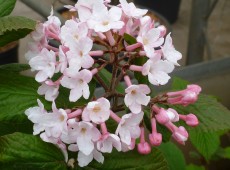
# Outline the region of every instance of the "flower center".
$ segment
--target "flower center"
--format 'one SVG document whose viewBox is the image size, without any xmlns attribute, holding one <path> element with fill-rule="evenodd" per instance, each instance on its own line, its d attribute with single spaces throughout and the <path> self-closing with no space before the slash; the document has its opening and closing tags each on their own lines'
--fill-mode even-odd
<svg viewBox="0 0 230 170">
<path fill-rule="evenodd" d="M 101 107 L 99 106 L 95 106 L 93 109 L 94 112 L 97 113 L 100 111 L 101 111 Z"/>
<path fill-rule="evenodd" d="M 144 38 L 143 40 L 143 44 L 146 45 L 149 43 L 148 39 Z"/>
<path fill-rule="evenodd" d="M 79 81 L 80 85 L 81 84 L 84 82 L 81 78 Z"/>
<path fill-rule="evenodd" d="M 110 23 L 108 21 L 104 21 L 102 24 L 102 25 L 106 26 Z"/>
<path fill-rule="evenodd" d="M 131 93 L 133 95 L 137 94 L 136 93 L 136 90 L 132 90 Z"/>
<path fill-rule="evenodd" d="M 80 57 L 83 57 L 83 53 L 84 52 L 80 51 Z"/>
<path fill-rule="evenodd" d="M 62 114 L 59 118 L 61 122 L 65 120 L 64 114 L 63 116 Z"/>
<path fill-rule="evenodd" d="M 81 131 L 82 134 L 85 134 L 86 132 L 86 128 L 82 128 Z"/>
<path fill-rule="evenodd" d="M 74 35 L 74 37 L 77 41 L 79 38 L 79 36 L 78 35 Z"/>
</svg>

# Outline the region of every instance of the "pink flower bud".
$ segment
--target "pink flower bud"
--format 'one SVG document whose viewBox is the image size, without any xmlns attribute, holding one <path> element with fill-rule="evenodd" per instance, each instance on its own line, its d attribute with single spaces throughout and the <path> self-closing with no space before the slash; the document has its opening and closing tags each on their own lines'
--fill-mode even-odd
<svg viewBox="0 0 230 170">
<path fill-rule="evenodd" d="M 142 154 L 149 154 L 151 152 L 151 148 L 149 144 L 150 143 L 145 142 L 144 143 L 140 143 L 138 144 L 138 148 L 137 148 L 139 153 Z"/>
<path fill-rule="evenodd" d="M 174 92 L 170 92 L 166 94 L 169 96 L 169 97 L 167 101 L 168 103 L 173 104 L 180 104 L 186 106 L 190 104 L 192 104 L 196 102 L 198 98 L 198 96 L 201 91 L 201 87 L 197 85 L 189 85 L 188 84 L 187 89 L 180 91 Z"/>
<path fill-rule="evenodd" d="M 149 134 L 149 138 L 151 145 L 155 146 L 159 146 L 162 142 L 162 135 L 163 134 L 154 132 L 151 134 Z"/>
<path fill-rule="evenodd" d="M 190 114 L 186 115 L 178 115 L 181 117 L 179 118 L 185 121 L 187 125 L 194 127 L 198 125 L 199 123 L 198 119 L 197 118 L 194 114 Z"/>
<path fill-rule="evenodd" d="M 101 56 L 105 53 L 103 52 L 105 51 L 99 50 L 95 51 L 90 51 L 89 54 L 91 56 Z"/>
<path fill-rule="evenodd" d="M 165 124 L 169 122 L 169 121 L 173 122 L 177 122 L 179 120 L 179 116 L 177 112 L 176 111 L 176 110 L 170 108 L 166 110 L 162 108 L 160 108 L 158 114 L 156 116 L 157 121 L 161 124 Z"/>
<path fill-rule="evenodd" d="M 187 142 L 188 136 L 189 136 L 187 131 L 186 130 L 183 126 L 178 127 L 180 128 L 176 128 L 172 135 L 173 138 L 179 143 L 184 145 L 185 143 L 186 140 Z"/>
<path fill-rule="evenodd" d="M 161 108 L 160 107 L 158 114 L 155 115 L 157 121 L 161 124 L 165 124 L 169 122 L 170 120 L 165 109 Z"/>
<path fill-rule="evenodd" d="M 126 45 L 126 50 L 129 51 L 133 51 L 138 48 L 142 46 L 142 44 L 138 42 L 138 43 L 127 46 Z"/>
<path fill-rule="evenodd" d="M 197 85 L 193 84 L 189 85 L 187 85 L 187 89 L 192 91 L 196 93 L 197 94 L 199 94 L 201 91 L 201 87 Z"/>
<path fill-rule="evenodd" d="M 145 136 L 144 132 L 145 134 L 144 127 L 141 127 L 140 142 L 138 145 L 138 152 L 141 154 L 149 154 L 151 151 L 151 146 L 150 148 L 149 142 L 148 144 L 145 140 Z"/>
</svg>

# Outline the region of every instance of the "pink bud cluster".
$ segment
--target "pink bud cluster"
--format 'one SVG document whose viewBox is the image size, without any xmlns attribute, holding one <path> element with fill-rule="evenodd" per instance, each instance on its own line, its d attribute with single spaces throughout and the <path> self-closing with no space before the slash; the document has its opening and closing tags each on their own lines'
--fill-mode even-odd
<svg viewBox="0 0 230 170">
<path fill-rule="evenodd" d="M 68 154 L 67 150 L 78 153 L 77 163 L 82 167 L 87 165 L 94 159 L 102 164 L 104 160 L 102 153 L 111 153 L 114 148 L 119 151 L 125 152 L 134 149 L 136 145 L 136 139 L 140 138 L 137 148 L 140 154 L 147 154 L 151 152 L 151 148 L 149 142 L 154 146 L 160 145 L 162 141 L 162 135 L 157 130 L 157 123 L 162 124 L 172 132 L 172 137 L 177 141 L 182 144 L 187 140 L 188 134 L 184 126 L 176 127 L 173 123 L 180 119 L 184 121 L 190 126 L 196 126 L 199 122 L 194 114 L 184 115 L 180 115 L 175 110 L 170 108 L 166 110 L 158 106 L 157 103 L 176 104 L 186 106 L 195 102 L 201 90 L 199 86 L 193 85 L 189 85 L 187 89 L 180 91 L 164 94 L 164 100 L 154 100 L 149 96 L 151 89 L 146 84 L 132 84 L 129 75 L 129 71 L 140 72 L 143 76 L 147 76 L 149 81 L 153 85 L 163 85 L 167 83 L 170 78 L 168 74 L 172 72 L 175 66 L 180 65 L 176 62 L 182 58 L 181 54 L 174 48 L 170 34 L 166 35 L 166 28 L 163 26 L 156 27 L 153 20 L 148 16 L 146 16 L 147 10 L 137 8 L 133 3 L 129 3 L 125 0 L 120 0 L 120 4 L 117 6 L 110 5 L 108 0 L 80 0 L 73 6 L 65 6 L 71 11 L 77 11 L 78 17 L 67 20 L 62 27 L 60 20 L 51 13 L 46 22 L 37 24 L 36 30 L 31 34 L 33 41 L 29 43 L 30 50 L 26 53 L 26 57 L 29 61 L 32 71 L 36 71 L 35 80 L 42 84 L 38 89 L 38 94 L 43 95 L 47 101 L 52 101 L 52 111 L 47 111 L 38 99 L 38 106 L 27 109 L 25 113 L 34 124 L 34 135 L 40 134 L 41 139 L 59 146 L 68 161 Z M 59 94 L 60 86 L 69 89 L 69 102 L 77 102 L 80 98 L 89 99 L 87 104 L 70 108 L 57 109 L 55 101 Z M 150 107 L 152 111 L 151 118 L 152 131 L 149 135 L 149 140 L 145 140 L 145 131 L 143 119 L 144 114 L 143 107 Z M 105 94 L 98 98 L 94 97 L 90 100 L 90 90 L 89 85 L 93 78 L 105 89 Z M 98 73 L 108 65 L 113 66 L 112 78 L 109 86 L 99 77 Z M 124 94 L 117 92 L 116 87 L 123 78 L 127 87 Z M 133 64 L 133 60 L 140 57 L 144 57 L 148 59 L 142 66 Z M 115 132 L 109 131 L 109 118 L 117 123 L 117 127 Z M 123 37 L 128 34 L 136 39 L 136 43 L 132 44 L 128 44 Z M 131 111 L 127 114 L 120 115 L 118 112 L 127 108 Z M 125 101 L 123 105 L 118 105 L 117 99 Z M 101 50 L 95 50 L 92 45 L 99 45 Z M 51 41 L 55 42 L 57 46 L 51 45 Z"/>
</svg>

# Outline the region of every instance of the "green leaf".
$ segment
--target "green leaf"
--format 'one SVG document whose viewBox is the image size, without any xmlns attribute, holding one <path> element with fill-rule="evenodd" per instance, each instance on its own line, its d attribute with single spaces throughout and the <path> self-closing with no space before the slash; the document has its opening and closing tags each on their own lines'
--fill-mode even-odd
<svg viewBox="0 0 230 170">
<path fill-rule="evenodd" d="M 136 150 L 123 153 L 115 151 L 114 151 L 110 154 L 104 154 L 105 158 L 103 165 L 94 161 L 84 168 L 79 168 L 77 169 L 90 170 L 99 170 L 97 169 L 104 170 L 168 170 L 168 167 L 167 162 L 164 156 L 161 151 L 155 148 L 153 148 L 151 153 L 148 155 L 140 155 Z"/>
<path fill-rule="evenodd" d="M 31 133 L 32 129 L 32 126 L 25 114 L 25 110 L 31 107 L 37 106 L 37 99 L 40 99 L 45 106 L 46 109 L 49 110 L 51 109 L 51 102 L 44 101 L 44 96 L 40 96 L 37 94 L 37 90 L 40 84 L 35 81 L 34 78 L 21 75 L 17 72 L 29 68 L 25 65 L 19 65 L 21 64 L 16 65 L 0 66 L 0 79 L 5 81 L 0 81 L 0 126 L 1 128 L 0 135 L 11 133 L 16 131 L 25 132 Z M 67 108 L 72 108 L 80 105 L 81 106 L 85 104 L 89 100 L 81 99 L 77 102 L 71 103 L 69 101 L 69 90 L 62 88 L 60 90 L 59 96 L 56 100 L 57 107 L 66 109 Z M 91 97 L 95 88 L 95 81 L 92 81 L 90 84 Z"/>
<path fill-rule="evenodd" d="M 174 90 L 182 90 L 186 88 L 188 84 L 191 84 L 189 82 L 178 77 L 173 77 L 172 81 L 172 85 L 171 89 Z"/>
<path fill-rule="evenodd" d="M 65 163 L 63 154 L 62 153 L 57 147 L 52 144 L 46 143 L 42 141 L 39 137 L 31 135 L 20 133 L 15 133 L 13 134 L 7 135 L 0 137 L 0 169 L 2 170 L 19 169 L 50 169 L 54 170 L 61 169 L 67 169 L 66 163 Z"/>
<path fill-rule="evenodd" d="M 219 147 L 217 151 L 213 157 L 212 156 L 212 160 L 229 159 L 230 159 L 230 147 L 226 147 L 226 148 Z"/>
<path fill-rule="evenodd" d="M 204 158 L 205 158 L 208 162 L 211 158 L 216 152 L 220 145 L 220 141 L 219 136 L 218 134 L 209 132 L 210 133 L 197 133 L 194 131 L 190 131 L 189 136 L 190 134 L 190 140 L 193 145 Z"/>
<path fill-rule="evenodd" d="M 224 156 L 223 157 L 227 159 L 230 159 L 230 147 L 226 147 L 225 149 L 224 147 Z"/>
<path fill-rule="evenodd" d="M 0 18 L 0 46 L 3 46 L 13 41 L 15 41 L 26 36 L 28 34 L 35 29 L 36 23 L 34 20 L 19 16 L 8 16 Z"/>
<path fill-rule="evenodd" d="M 1 3 L 0 8 L 0 17 L 2 17 L 6 16 L 10 14 L 14 8 L 16 1 L 17 0 L 0 0 L 0 5 Z"/>
<path fill-rule="evenodd" d="M 181 150 L 174 144 L 170 142 L 166 143 L 163 143 L 158 147 L 163 153 L 168 163 L 169 167 L 170 170 L 184 170 L 186 166 L 185 159 L 183 154 Z"/>
<path fill-rule="evenodd" d="M 205 170 L 205 167 L 204 166 L 200 166 L 192 164 L 191 164 L 187 166 L 186 169 L 187 170 Z"/>
<path fill-rule="evenodd" d="M 125 32 L 124 37 L 125 41 L 130 45 L 137 43 L 136 39 L 132 36 L 126 33 Z"/>
</svg>

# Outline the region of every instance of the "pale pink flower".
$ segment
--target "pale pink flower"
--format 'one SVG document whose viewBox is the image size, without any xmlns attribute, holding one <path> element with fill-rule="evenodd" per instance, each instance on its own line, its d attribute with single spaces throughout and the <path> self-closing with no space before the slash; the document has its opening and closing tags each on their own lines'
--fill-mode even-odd
<svg viewBox="0 0 230 170">
<path fill-rule="evenodd" d="M 64 26 L 62 26 L 61 31 L 61 32 L 60 36 L 62 41 L 64 45 L 70 48 L 74 48 L 74 42 L 78 42 L 81 39 L 87 37 L 88 32 L 88 28 L 86 23 L 79 23 L 76 21 L 72 19 L 73 20 L 68 20 L 66 21 Z"/>
<path fill-rule="evenodd" d="M 121 144 L 120 139 L 117 135 L 108 133 L 103 135 L 102 136 L 97 143 L 97 149 L 102 152 L 105 153 L 111 153 L 114 146 L 118 151 L 121 151 Z"/>
<path fill-rule="evenodd" d="M 144 28 L 148 30 L 146 30 L 146 32 L 142 30 L 141 34 L 139 34 L 137 38 L 137 42 L 141 43 L 143 46 L 146 53 L 147 58 L 148 57 L 151 57 L 155 50 L 153 49 L 156 47 L 158 47 L 162 45 L 164 41 L 164 38 L 160 37 L 161 33 L 161 30 L 157 28 L 153 28 L 149 30 L 148 29 L 149 28 Z"/>
<path fill-rule="evenodd" d="M 170 33 L 166 36 L 164 45 L 162 46 L 162 50 L 164 59 L 168 60 L 168 61 L 173 63 L 173 64 L 178 66 L 180 65 L 176 62 L 182 58 L 182 54 L 175 49 L 172 43 L 172 39 L 170 35 L 172 33 Z"/>
<path fill-rule="evenodd" d="M 60 71 L 62 73 L 64 73 L 65 69 L 66 69 L 68 64 L 67 57 L 63 49 L 66 47 L 60 46 L 59 47 L 59 51 L 58 60 L 55 72 L 59 72 Z"/>
<path fill-rule="evenodd" d="M 54 75 L 55 71 L 56 59 L 56 55 L 53 51 L 49 51 L 45 48 L 43 48 L 41 52 L 35 57 L 34 57 L 29 61 L 29 65 L 30 65 L 32 71 L 37 70 L 35 71 L 39 71 L 38 72 L 35 77 L 35 80 L 39 82 L 43 82 L 44 81 L 48 78 L 50 78 Z"/>
<path fill-rule="evenodd" d="M 88 83 L 92 80 L 92 73 L 88 70 L 84 69 L 78 72 L 72 72 L 74 73 L 64 75 L 64 76 L 60 82 L 61 82 L 61 85 L 67 88 L 71 89 L 69 99 L 69 100 L 73 102 L 77 101 L 82 95 L 85 99 L 88 99 L 90 94 L 89 87 Z"/>
<path fill-rule="evenodd" d="M 89 155 L 85 155 L 83 152 L 79 151 L 77 161 L 78 161 L 78 165 L 81 167 L 87 166 L 94 158 L 97 162 L 102 163 L 104 162 L 104 158 L 102 154 L 98 151 L 95 148 Z"/>
<path fill-rule="evenodd" d="M 40 133 L 45 130 L 45 126 L 44 126 L 38 123 L 42 116 L 43 116 L 48 113 L 47 112 L 44 108 L 44 106 L 38 98 L 37 103 L 38 101 L 38 106 L 29 108 L 25 111 L 26 116 L 28 116 L 28 119 L 32 121 L 34 123 L 33 130 L 33 134 L 36 135 Z"/>
<path fill-rule="evenodd" d="M 119 134 L 121 141 L 122 142 L 128 145 L 132 144 L 131 143 L 131 140 L 132 138 L 135 139 L 139 137 L 140 135 L 140 129 L 139 125 L 141 121 L 143 118 L 144 113 L 142 112 L 138 113 L 140 114 L 127 114 L 123 115 L 119 124 L 116 130 L 116 135 L 118 135 Z"/>
<path fill-rule="evenodd" d="M 94 6 L 100 4 L 98 5 L 102 5 L 103 4 L 103 0 L 78 0 L 78 1 L 75 5 L 76 10 L 77 8 L 79 18 L 81 22 L 85 22 L 86 21 L 92 17 L 92 13 Z"/>
<path fill-rule="evenodd" d="M 44 38 L 42 41 L 38 41 L 30 42 L 28 43 L 28 47 L 29 51 L 27 52 L 26 52 L 25 56 L 26 60 L 30 61 L 31 59 L 39 55 L 39 54 L 42 50 L 47 44 L 47 42 Z"/>
<path fill-rule="evenodd" d="M 168 81 L 170 78 L 171 77 L 167 74 L 172 72 L 174 68 L 174 65 L 171 63 L 167 61 L 160 60 L 159 58 L 155 58 L 153 59 L 149 59 L 143 66 L 142 73 L 144 76 L 148 75 L 148 79 L 151 84 L 156 85 L 165 85 Z"/>
<path fill-rule="evenodd" d="M 79 151 L 80 151 L 85 155 L 90 155 L 94 149 L 94 143 L 100 139 L 101 135 L 99 131 L 92 123 L 81 121 L 82 122 L 77 122 L 73 119 L 69 119 L 68 122 L 68 135 L 62 135 L 62 141 L 64 141 L 66 143 L 71 144 L 76 143 Z M 72 146 L 74 146 L 73 144 Z M 77 151 L 77 148 L 76 149 Z"/>
<path fill-rule="evenodd" d="M 67 57 L 69 62 L 70 68 L 71 66 L 76 67 L 76 64 L 78 68 L 80 65 L 80 67 L 88 69 L 89 68 L 94 64 L 94 60 L 93 59 L 89 54 L 89 53 L 93 46 L 93 42 L 90 38 L 86 37 L 87 38 L 82 38 L 77 42 L 75 42 L 73 43 L 71 48 L 70 51 L 66 52 Z"/>
<path fill-rule="evenodd" d="M 37 93 L 40 95 L 45 95 L 45 99 L 48 101 L 54 101 L 57 97 L 59 93 L 59 84 L 51 84 L 53 85 L 48 84 L 45 82 L 43 82 L 41 86 L 38 88 Z"/>
<path fill-rule="evenodd" d="M 45 35 L 45 27 L 42 23 L 38 23 L 35 28 L 35 29 L 31 34 L 32 39 L 35 41 L 42 41 L 40 40 L 44 39 Z"/>
<path fill-rule="evenodd" d="M 135 7 L 137 6 L 133 5 L 135 4 L 131 2 L 132 3 L 127 3 L 127 1 L 125 0 L 120 0 L 120 2 L 122 9 L 126 16 L 137 19 L 141 18 L 142 16 L 146 14 L 148 10 L 140 9 Z"/>
<path fill-rule="evenodd" d="M 137 114 L 141 112 L 141 107 L 142 105 L 147 106 L 150 100 L 150 96 L 147 96 L 145 95 L 150 93 L 150 89 L 147 85 L 141 84 L 139 85 L 132 85 L 125 89 L 126 94 L 125 97 L 124 101 L 126 105 L 130 109 L 132 113 Z"/>
<path fill-rule="evenodd" d="M 46 29 L 46 34 L 47 32 L 49 36 L 49 32 L 55 34 L 57 35 L 55 36 L 59 36 L 60 30 L 61 22 L 59 18 L 55 16 L 53 16 L 53 7 L 51 10 L 50 16 L 48 16 L 48 20 L 43 24 Z"/>
<path fill-rule="evenodd" d="M 98 124 L 102 123 L 109 119 L 110 113 L 110 102 L 105 98 L 100 98 L 96 101 L 89 102 L 83 111 L 82 115 L 82 119 L 85 121 L 91 121 Z"/>
<path fill-rule="evenodd" d="M 39 107 L 36 107 L 30 108 L 25 111 L 25 113 L 28 117 L 28 119 L 32 121 L 34 124 L 34 135 L 39 134 L 40 132 L 45 130 L 45 133 L 47 137 L 52 137 L 56 138 L 60 137 L 62 133 L 66 133 L 67 131 L 67 122 L 66 124 L 67 118 L 67 114 L 65 110 L 61 109 L 57 109 L 55 104 L 53 101 L 52 108 L 52 112 L 50 113 L 47 112 L 44 108 L 43 104 L 38 100 Z"/>
<path fill-rule="evenodd" d="M 94 29 L 95 32 L 106 32 L 112 29 L 120 29 L 123 27 L 124 23 L 121 21 L 120 21 L 122 13 L 122 10 L 119 8 L 114 6 L 108 10 L 103 4 L 97 4 L 96 6 L 95 4 L 93 11 L 93 15 L 91 19 L 87 21 L 89 28 Z"/>
</svg>

